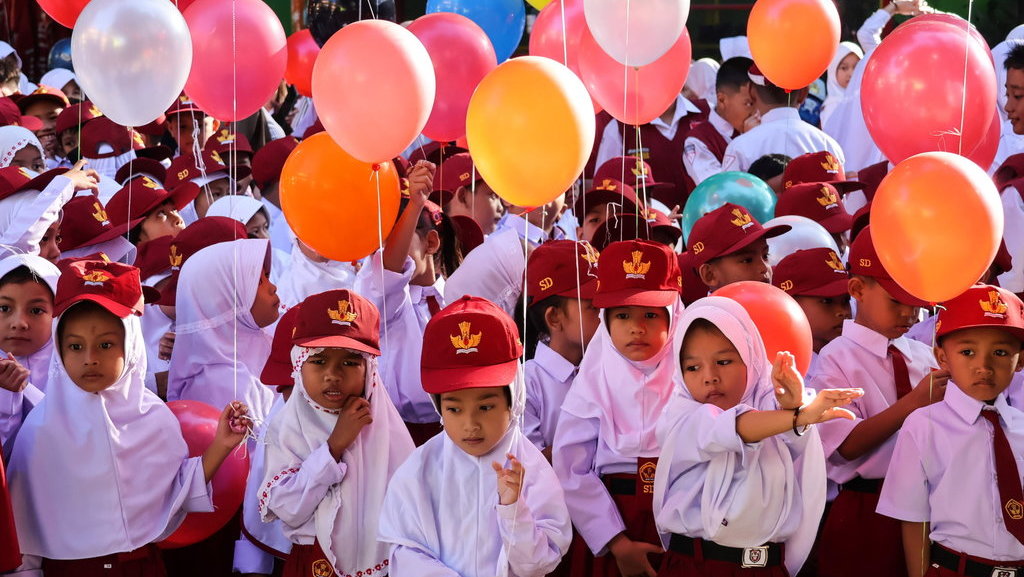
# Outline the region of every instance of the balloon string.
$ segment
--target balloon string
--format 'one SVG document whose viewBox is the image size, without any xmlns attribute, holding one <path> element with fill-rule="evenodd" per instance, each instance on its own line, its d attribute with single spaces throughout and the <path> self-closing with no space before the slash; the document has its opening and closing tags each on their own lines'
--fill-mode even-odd
<svg viewBox="0 0 1024 577">
<path fill-rule="evenodd" d="M 380 178 L 379 174 L 380 164 L 374 164 L 371 176 L 375 181 L 375 185 L 377 198 L 377 224 L 378 242 L 381 261 L 380 274 L 382 306 L 381 324 L 383 328 L 385 346 L 391 346 L 388 336 L 388 319 L 389 315 L 386 300 L 387 291 L 383 289 L 385 285 L 384 254 L 384 240 L 382 223 L 381 204 Z"/>
<path fill-rule="evenodd" d="M 565 0 L 558 0 L 561 15 L 562 33 L 563 60 L 564 66 L 569 67 L 568 59 L 567 36 L 567 25 L 565 17 Z"/>
<path fill-rule="evenodd" d="M 971 39 L 970 34 L 973 0 L 969 0 L 968 4 L 967 19 L 965 23 L 965 46 L 962 99 L 961 103 L 960 132 L 958 142 L 958 154 L 963 155 L 963 147 L 965 115 L 966 107 L 967 87 L 968 65 Z"/>
<path fill-rule="evenodd" d="M 933 352 L 937 347 L 937 336 L 938 324 L 936 321 L 933 325 L 931 333 L 932 348 Z M 929 371 L 929 400 L 934 393 L 934 371 Z M 929 436 L 932 436 L 934 432 L 934 426 L 933 415 L 929 411 L 928 425 L 929 423 L 928 432 Z M 939 304 L 934 304 L 932 310 L 933 317 L 938 315 L 940 310 L 946 310 L 946 308 Z M 922 524 L 922 533 L 925 539 L 929 536 L 925 524 Z M 923 563 L 926 552 L 922 547 L 921 554 Z M 925 455 L 925 459 L 930 459 L 929 455 Z M 926 469 L 931 463 L 925 463 Z"/>
</svg>

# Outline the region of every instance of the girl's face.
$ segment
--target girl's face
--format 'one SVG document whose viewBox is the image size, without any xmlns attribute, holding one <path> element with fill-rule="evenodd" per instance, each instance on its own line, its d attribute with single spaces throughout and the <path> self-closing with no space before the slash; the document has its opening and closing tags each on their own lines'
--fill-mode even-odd
<svg viewBox="0 0 1024 577">
<path fill-rule="evenodd" d="M 276 286 L 270 281 L 264 271 L 261 275 L 259 284 L 255 298 L 250 310 L 256 324 L 261 328 L 267 327 L 276 321 L 279 315 L 280 300 L 276 293 Z"/>
<path fill-rule="evenodd" d="M 746 388 L 747 369 L 734 345 L 717 328 L 701 327 L 694 327 L 687 331 L 679 358 L 685 386 L 696 402 L 711 404 L 726 411 L 740 403 Z"/>
<path fill-rule="evenodd" d="M 662 350 L 669 338 L 669 316 L 666 309 L 657 307 L 627 306 L 608 308 L 607 315 L 608 329 L 613 345 L 623 356 L 632 361 L 646 361 Z"/>
<path fill-rule="evenodd" d="M 55 222 L 45 232 L 40 242 L 40 252 L 39 256 L 55 264 L 60 259 L 61 253 L 59 246 L 61 239 L 59 229 L 59 223 Z"/>
<path fill-rule="evenodd" d="M 485 182 L 481 181 L 476 184 L 475 191 L 467 195 L 471 204 L 470 209 L 474 219 L 485 234 L 491 234 L 504 213 L 504 207 L 499 196 Z"/>
<path fill-rule="evenodd" d="M 29 281 L 28 282 L 8 283 L 0 287 L 0 350 L 16 356 L 24 356 L 34 353 L 44 346 L 50 338 L 53 310 L 53 298 L 48 287 L 41 282 Z"/>
<path fill-rule="evenodd" d="M 247 236 L 251 239 L 270 239 L 269 230 L 269 223 L 265 215 L 263 210 L 259 210 L 255 214 L 246 224 Z"/>
<path fill-rule="evenodd" d="M 41 174 L 45 169 L 45 165 L 42 156 L 36 147 L 29 145 L 16 152 L 12 160 L 10 165 L 28 169 Z"/>
<path fill-rule="evenodd" d="M 495 447 L 507 431 L 511 421 L 511 408 L 507 399 L 504 387 L 484 387 L 464 389 L 442 394 L 440 398 L 442 421 L 445 432 L 458 447 L 471 456 L 478 457 L 488 454 Z"/>
<path fill-rule="evenodd" d="M 67 155 L 78 146 L 79 131 L 77 127 L 73 127 L 65 130 L 60 134 L 60 143 L 61 149 L 64 155 Z"/>
<path fill-rule="evenodd" d="M 224 178 L 211 182 L 204 186 L 194 201 L 196 211 L 199 218 L 205 217 L 210 205 L 218 199 L 233 193 L 230 182 L 228 178 Z"/>
<path fill-rule="evenodd" d="M 140 237 L 140 241 L 143 242 L 166 236 L 176 237 L 185 227 L 185 223 L 171 201 L 167 201 L 149 213 L 145 219 L 140 225 L 142 228 Z"/>
<path fill-rule="evenodd" d="M 366 376 L 366 362 L 362 355 L 350 349 L 338 348 L 325 348 L 323 351 L 306 359 L 301 368 L 301 374 L 306 392 L 311 400 L 322 407 L 333 410 L 341 410 L 350 398 L 363 396 Z"/>
<path fill-rule="evenodd" d="M 125 337 L 124 326 L 121 320 L 112 314 L 96 306 L 90 306 L 87 310 L 66 315 L 62 321 L 59 336 L 59 347 L 61 358 L 65 368 L 73 382 L 85 392 L 98 393 L 112 386 L 124 372 Z"/>
<path fill-rule="evenodd" d="M 847 87 L 852 77 L 855 67 L 860 60 L 860 58 L 855 54 L 851 52 L 842 59 L 837 67 L 836 74 L 836 81 L 839 86 L 843 88 Z"/>
</svg>

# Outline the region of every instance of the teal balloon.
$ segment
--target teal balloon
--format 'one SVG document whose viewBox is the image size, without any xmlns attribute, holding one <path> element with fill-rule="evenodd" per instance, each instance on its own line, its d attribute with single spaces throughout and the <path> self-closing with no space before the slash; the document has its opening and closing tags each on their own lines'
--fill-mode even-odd
<svg viewBox="0 0 1024 577">
<path fill-rule="evenodd" d="M 752 174 L 735 171 L 730 171 L 711 176 L 696 187 L 690 195 L 683 210 L 682 221 L 684 239 L 687 239 L 694 224 L 700 217 L 728 203 L 740 205 L 746 208 L 756 220 L 763 224 L 774 217 L 776 195 L 769 185 Z"/>
</svg>

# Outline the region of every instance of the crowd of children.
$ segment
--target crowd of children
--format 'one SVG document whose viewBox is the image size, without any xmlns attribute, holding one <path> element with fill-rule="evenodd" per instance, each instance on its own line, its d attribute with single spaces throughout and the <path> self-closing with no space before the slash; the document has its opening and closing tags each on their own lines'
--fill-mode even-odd
<svg viewBox="0 0 1024 577">
<path fill-rule="evenodd" d="M 742 42 L 723 42 L 723 62 L 695 61 L 689 84 L 659 119 L 631 128 L 601 112 L 591 165 L 578 186 L 541 207 L 508 206 L 475 169 L 471 153 L 450 143 L 418 144 L 393 162 L 402 177 L 400 214 L 379 250 L 356 262 L 334 262 L 293 234 L 282 210 L 279 186 L 284 162 L 302 139 L 323 130 L 307 98 L 291 116 L 259 111 L 256 121 L 222 125 L 183 94 L 158 122 L 134 130 L 116 125 L 82 95 L 70 71 L 50 73 L 36 89 L 16 73 L 17 55 L 0 45 L 0 232 L 0 574 L 23 577 L 264 576 L 579 577 L 1024 576 L 1024 301 L 1024 26 L 992 51 L 1005 84 L 1002 139 L 990 173 L 1000 190 L 1007 228 L 1001 249 L 979 284 L 936 308 L 903 289 L 886 270 L 872 242 L 871 199 L 890 165 L 857 122 L 862 72 L 892 15 L 927 11 L 922 0 L 900 0 L 875 13 L 832 60 L 821 110 L 806 115 L 808 89 L 786 92 L 761 75 Z M 789 351 L 771 357 L 750 311 L 715 291 L 740 282 L 772 284 L 794 298 L 810 324 L 813 352 L 803 375 Z M 778 223 L 760 223 L 746 206 L 728 202 L 698 217 L 684 239 L 678 220 L 687 196 L 706 179 L 729 170 L 750 171 L 776 191 Z M 231 520 L 182 549 L 162 545 L 191 515 L 214 511 L 215 477 L 234 450 L 249 457 L 244 493 Z M 221 415 L 202 452 L 189 451 L 171 401 L 209 404 Z"/>
</svg>

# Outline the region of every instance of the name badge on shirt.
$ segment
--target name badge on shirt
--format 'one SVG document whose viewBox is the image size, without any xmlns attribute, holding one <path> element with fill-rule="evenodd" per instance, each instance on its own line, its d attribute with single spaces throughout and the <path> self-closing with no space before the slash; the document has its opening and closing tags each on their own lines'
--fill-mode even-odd
<svg viewBox="0 0 1024 577">
<path fill-rule="evenodd" d="M 637 479 L 638 494 L 649 495 L 653 495 L 654 487 L 653 487 L 656 474 L 658 459 L 656 456 L 651 458 L 638 458 Z"/>
</svg>

